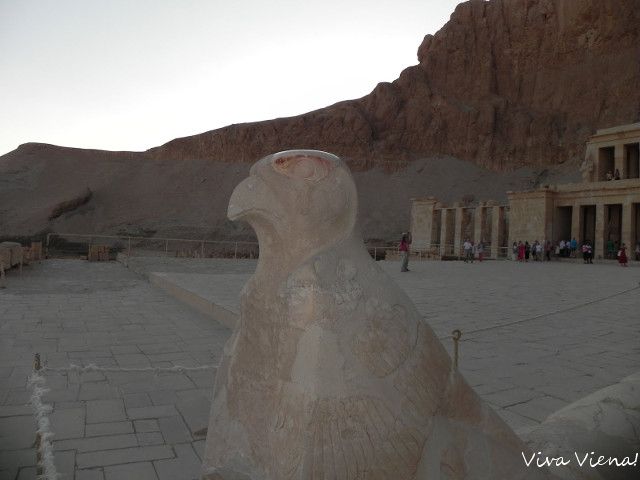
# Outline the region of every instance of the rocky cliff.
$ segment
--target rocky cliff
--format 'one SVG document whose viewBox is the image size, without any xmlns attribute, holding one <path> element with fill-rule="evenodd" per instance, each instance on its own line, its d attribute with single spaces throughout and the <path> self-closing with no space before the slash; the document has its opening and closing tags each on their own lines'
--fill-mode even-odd
<svg viewBox="0 0 640 480">
<path fill-rule="evenodd" d="M 156 158 L 207 159 L 236 162 L 250 161 L 272 152 L 296 147 L 315 148 L 335 152 L 349 160 L 353 168 L 367 168 L 375 164 L 397 169 L 413 158 L 443 153 L 500 171 L 523 165 L 545 166 L 566 162 L 578 164 L 583 154 L 585 141 L 596 129 L 640 120 L 640 0 L 472 0 L 458 6 L 447 24 L 434 35 L 427 35 L 418 50 L 419 64 L 404 70 L 395 82 L 379 84 L 368 96 L 295 117 L 232 126 L 190 137 L 176 139 L 148 152 Z"/>
<path fill-rule="evenodd" d="M 403 71 L 395 82 L 378 84 L 369 95 L 294 117 L 231 126 L 189 137 L 179 138 L 145 152 L 106 152 L 28 143 L 0 158 L 0 236 L 30 234 L 43 230 L 116 233 L 149 233 L 218 238 L 242 233 L 225 220 L 225 209 L 231 189 L 246 174 L 249 164 L 264 155 L 289 148 L 316 148 L 341 155 L 356 173 L 365 237 L 393 238 L 408 226 L 410 196 L 434 195 L 448 202 L 462 197 L 504 200 L 504 190 L 531 187 L 530 181 L 554 181 L 543 173 L 577 174 L 586 139 L 596 129 L 640 120 L 640 0 L 473 0 L 459 5 L 446 25 L 434 35 L 427 35 L 418 50 L 418 64 Z"/>
</svg>

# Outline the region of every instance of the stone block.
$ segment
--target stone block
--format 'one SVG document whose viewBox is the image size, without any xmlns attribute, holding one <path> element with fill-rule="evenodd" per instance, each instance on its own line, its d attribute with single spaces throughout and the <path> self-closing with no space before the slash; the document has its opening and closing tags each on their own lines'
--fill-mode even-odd
<svg viewBox="0 0 640 480">
<path fill-rule="evenodd" d="M 127 408 L 146 407 L 152 405 L 151 399 L 147 393 L 130 393 L 123 396 L 126 409 Z"/>
<path fill-rule="evenodd" d="M 80 438 L 82 439 L 54 440 L 54 450 L 75 450 L 79 453 L 92 451 L 107 450 L 138 446 L 137 440 L 135 434 L 121 434 L 119 435 L 113 435 L 90 437 Z"/>
<path fill-rule="evenodd" d="M 76 453 L 73 451 L 62 451 L 60 452 L 56 452 L 54 456 L 54 462 L 57 470 L 60 475 L 60 480 L 67 479 L 73 479 L 75 474 L 75 463 Z"/>
<path fill-rule="evenodd" d="M 85 425 L 86 426 L 85 436 L 87 437 L 133 433 L 135 432 L 131 421 L 123 421 L 119 422 L 95 423 Z"/>
<path fill-rule="evenodd" d="M 147 419 L 151 419 L 163 417 L 168 417 L 178 415 L 178 413 L 173 405 L 160 405 L 162 406 L 157 406 L 133 408 L 128 408 L 127 410 L 128 418 L 132 420 Z"/>
<path fill-rule="evenodd" d="M 75 476 L 75 480 L 104 480 L 104 477 L 102 469 L 80 469 L 82 470 L 77 470 Z"/>
<path fill-rule="evenodd" d="M 190 431 L 185 424 L 180 416 L 174 416 L 170 417 L 165 417 L 158 420 L 160 429 L 165 439 L 168 444 L 173 444 L 191 442 L 193 439 Z M 206 419 L 205 424 L 206 426 Z"/>
<path fill-rule="evenodd" d="M 146 432 L 156 432 L 161 430 L 158 424 L 158 421 L 154 419 L 148 420 L 135 420 L 134 423 L 135 430 L 137 433 Z"/>
<path fill-rule="evenodd" d="M 50 414 L 51 429 L 55 434 L 55 438 L 58 440 L 73 438 L 79 438 L 84 436 L 85 422 L 85 408 L 74 408 L 72 409 L 67 409 L 55 410 Z"/>
<path fill-rule="evenodd" d="M 119 465 L 105 468 L 105 480 L 157 480 L 158 478 L 152 464 L 148 462 L 142 463 L 133 463 L 125 465 Z"/>
<path fill-rule="evenodd" d="M 0 450 L 19 449 L 28 448 L 32 446 L 35 440 L 36 432 L 36 427 L 35 420 L 30 416 L 17 416 L 13 417 L 8 417 L 0 418 Z"/>
<path fill-rule="evenodd" d="M 86 423 L 92 423 L 117 422 L 127 420 L 123 402 L 121 399 L 112 399 L 110 400 L 91 400 L 86 402 L 86 408 L 87 412 Z"/>
<path fill-rule="evenodd" d="M 160 460 L 154 462 L 160 480 L 174 480 L 179 478 L 186 480 L 200 480 L 201 462 L 189 443 L 174 446 L 177 457 L 171 460 Z"/>
<path fill-rule="evenodd" d="M 174 452 L 170 447 L 162 445 L 160 446 L 152 446 L 138 447 L 83 453 L 77 454 L 77 464 L 78 468 L 86 468 L 110 466 L 128 463 L 148 462 L 154 460 L 174 458 Z"/>
<path fill-rule="evenodd" d="M 139 446 L 155 445 L 164 444 L 165 440 L 160 432 L 143 432 L 141 433 L 137 433 L 136 436 Z"/>
</svg>

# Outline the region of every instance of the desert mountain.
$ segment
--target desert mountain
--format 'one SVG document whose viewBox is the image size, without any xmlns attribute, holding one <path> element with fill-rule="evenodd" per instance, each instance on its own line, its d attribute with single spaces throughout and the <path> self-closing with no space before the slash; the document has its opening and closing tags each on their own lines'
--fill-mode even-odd
<svg viewBox="0 0 640 480">
<path fill-rule="evenodd" d="M 249 164 L 264 155 L 289 148 L 316 148 L 341 155 L 354 170 L 361 198 L 362 223 L 365 237 L 392 238 L 407 227 L 411 196 L 434 195 L 447 202 L 466 198 L 503 200 L 505 190 L 529 187 L 537 183 L 577 177 L 585 141 L 596 129 L 640 120 L 640 0 L 603 1 L 599 0 L 473 0 L 459 5 L 446 25 L 434 35 L 427 35 L 418 49 L 418 64 L 404 70 L 395 82 L 378 84 L 369 95 L 294 117 L 230 126 L 186 138 L 179 138 L 145 152 L 112 152 L 76 149 L 40 144 L 26 144 L 0 158 L 0 235 L 30 235 L 43 230 L 116 233 L 151 233 L 215 238 L 246 235 L 247 231 L 227 223 L 224 216 L 227 200 L 235 184 L 247 174 Z"/>
</svg>

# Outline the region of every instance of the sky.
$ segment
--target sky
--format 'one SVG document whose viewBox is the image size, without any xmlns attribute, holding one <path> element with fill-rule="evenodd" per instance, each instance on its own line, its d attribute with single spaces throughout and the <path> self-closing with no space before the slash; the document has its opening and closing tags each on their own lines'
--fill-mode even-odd
<svg viewBox="0 0 640 480">
<path fill-rule="evenodd" d="M 449 18 L 458 0 L 16 0 L 0 0 L 0 156 L 27 142 L 40 142 L 73 147 L 141 151 L 178 137 L 192 135 L 232 124 L 296 115 L 368 94 L 380 81 L 394 81 L 405 67 L 417 64 L 417 50 L 425 35 L 439 30 Z"/>
</svg>

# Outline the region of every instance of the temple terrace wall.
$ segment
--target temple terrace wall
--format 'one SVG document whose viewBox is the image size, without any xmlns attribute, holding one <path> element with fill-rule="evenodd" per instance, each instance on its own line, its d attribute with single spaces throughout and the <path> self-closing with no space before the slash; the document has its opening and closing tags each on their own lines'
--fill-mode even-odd
<svg viewBox="0 0 640 480">
<path fill-rule="evenodd" d="M 632 252 L 640 240 L 640 123 L 599 130 L 587 142 L 584 162 L 581 167 L 583 183 L 545 186 L 535 190 L 507 193 L 508 205 L 486 202 L 473 206 L 457 203 L 452 206 L 446 206 L 433 197 L 412 199 L 411 227 L 414 250 L 442 257 L 459 255 L 462 244 L 466 238 L 485 243 L 485 255 L 495 258 L 508 255 L 509 247 L 514 242 L 553 241 L 576 239 L 578 243 L 592 242 L 595 259 L 605 256 L 608 242 L 617 248 L 623 244 Z"/>
</svg>

